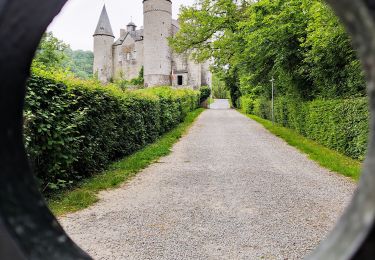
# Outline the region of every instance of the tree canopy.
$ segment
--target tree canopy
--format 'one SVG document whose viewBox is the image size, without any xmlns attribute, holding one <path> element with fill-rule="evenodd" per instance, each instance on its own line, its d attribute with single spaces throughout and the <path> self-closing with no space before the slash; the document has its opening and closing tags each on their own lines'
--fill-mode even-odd
<svg viewBox="0 0 375 260">
<path fill-rule="evenodd" d="M 70 47 L 62 41 L 53 36 L 52 32 L 46 32 L 43 36 L 39 45 L 34 59 L 34 63 L 41 64 L 47 67 L 53 68 L 60 67 L 67 58 L 65 51 Z"/>
<path fill-rule="evenodd" d="M 54 36 L 52 32 L 46 32 L 43 36 L 38 48 L 33 62 L 33 66 L 42 67 L 46 70 L 63 70 L 71 72 L 77 77 L 85 79 L 93 76 L 93 61 L 94 57 L 93 52 L 89 51 L 77 50 L 72 50 L 69 45 L 60 40 Z"/>
<path fill-rule="evenodd" d="M 72 48 L 67 48 L 65 52 L 66 57 L 67 55 L 67 60 L 62 64 L 64 68 L 69 68 L 77 77 L 85 79 L 93 76 L 93 69 L 94 55 L 92 51 L 74 50 L 70 49 Z"/>
<path fill-rule="evenodd" d="M 270 80 L 273 76 L 276 80 L 278 94 L 308 100 L 319 98 L 330 99 L 352 96 L 362 96 L 366 94 L 364 81 L 360 63 L 351 45 L 350 39 L 343 27 L 332 11 L 322 0 L 261 0 L 257 1 L 235 0 L 198 0 L 194 6 L 181 8 L 180 23 L 180 31 L 169 41 L 172 47 L 177 53 L 189 52 L 198 61 L 213 59 L 213 71 L 225 82 L 231 93 L 233 105 L 241 94 L 270 97 Z"/>
</svg>

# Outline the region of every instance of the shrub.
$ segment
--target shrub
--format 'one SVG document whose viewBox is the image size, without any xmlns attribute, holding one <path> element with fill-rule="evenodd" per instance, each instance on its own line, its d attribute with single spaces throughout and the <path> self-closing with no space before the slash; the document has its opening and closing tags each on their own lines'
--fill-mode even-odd
<svg viewBox="0 0 375 260">
<path fill-rule="evenodd" d="M 138 74 L 138 77 L 129 80 L 125 79 L 124 80 L 124 76 L 123 72 L 120 72 L 117 79 L 114 80 L 113 84 L 123 90 L 130 89 L 128 88 L 135 89 L 143 89 L 144 87 L 144 68 L 142 65 L 142 67 Z"/>
<path fill-rule="evenodd" d="M 138 77 L 131 80 L 130 83 L 137 86 L 142 86 L 143 88 L 144 82 L 144 68 L 143 65 L 138 75 Z"/>
<path fill-rule="evenodd" d="M 226 99 L 230 98 L 229 92 L 227 88 L 226 87 L 225 82 L 221 80 L 218 76 L 214 74 L 212 77 L 212 94 L 214 98 L 221 99 Z"/>
<path fill-rule="evenodd" d="M 355 159 L 363 160 L 367 149 L 367 142 L 369 131 L 369 115 L 368 102 L 367 98 L 340 99 L 334 100 L 316 100 L 308 102 L 304 102 L 289 98 L 276 98 L 275 105 L 275 121 L 281 125 L 295 130 L 299 133 L 319 143 L 342 153 Z M 242 110 L 247 113 L 256 115 L 266 119 L 270 119 L 270 101 L 262 99 L 253 99 L 249 96 L 243 96 L 241 99 Z"/>
<path fill-rule="evenodd" d="M 254 103 L 255 103 L 253 98 L 249 95 L 245 95 L 240 98 L 240 105 L 241 109 L 244 113 L 251 114 L 255 114 L 254 111 Z"/>
<path fill-rule="evenodd" d="M 201 103 L 207 100 L 210 96 L 211 95 L 211 91 L 210 87 L 206 86 L 202 86 L 200 89 L 200 103 Z"/>
<path fill-rule="evenodd" d="M 357 99 L 336 100 L 320 101 L 322 100 L 313 101 L 305 104 L 306 113 L 305 134 L 312 139 L 317 141 L 324 145 L 334 149 L 351 157 L 360 160 L 364 159 L 367 148 L 367 141 L 369 133 L 369 111 L 367 98 L 355 98 Z"/>
<path fill-rule="evenodd" d="M 35 73 L 28 81 L 25 111 L 25 141 L 30 161 L 42 188 L 53 189 L 64 187 L 70 183 L 91 175 L 104 169 L 111 162 L 123 156 L 131 154 L 156 140 L 159 136 L 174 127 L 183 120 L 187 113 L 198 107 L 199 97 L 199 92 L 190 90 L 174 90 L 168 87 L 164 87 L 133 91 L 124 91 L 112 85 L 103 87 L 95 81 L 86 81 L 71 79 L 60 80 L 59 76 L 54 76 L 42 73 Z"/>
</svg>

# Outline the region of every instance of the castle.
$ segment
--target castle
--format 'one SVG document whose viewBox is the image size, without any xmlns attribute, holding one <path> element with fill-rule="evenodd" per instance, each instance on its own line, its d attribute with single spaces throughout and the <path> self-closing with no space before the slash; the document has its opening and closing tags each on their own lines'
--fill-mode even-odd
<svg viewBox="0 0 375 260">
<path fill-rule="evenodd" d="M 108 15 L 104 5 L 97 27 L 93 36 L 94 40 L 94 73 L 102 83 L 106 83 L 112 80 L 121 79 L 132 80 L 130 79 L 137 78 L 142 68 L 144 69 L 144 83 L 145 87 L 167 85 L 177 87 L 188 87 L 196 89 L 203 85 L 211 85 L 211 74 L 209 68 L 209 62 L 197 63 L 190 58 L 188 53 L 184 54 L 177 54 L 172 51 L 168 43 L 168 38 L 176 34 L 179 29 L 178 21 L 172 18 L 172 0 L 143 0 L 143 8 L 144 26 L 137 30 L 137 26 L 132 22 L 128 24 L 126 30 L 121 28 L 119 39 L 115 40 Z"/>
</svg>

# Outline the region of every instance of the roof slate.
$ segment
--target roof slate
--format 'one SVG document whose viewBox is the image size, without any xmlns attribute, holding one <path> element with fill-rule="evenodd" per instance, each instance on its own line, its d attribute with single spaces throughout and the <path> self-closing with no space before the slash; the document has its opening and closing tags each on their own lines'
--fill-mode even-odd
<svg viewBox="0 0 375 260">
<path fill-rule="evenodd" d="M 134 31 L 131 32 L 128 32 L 123 36 L 118 39 L 114 44 L 114 46 L 121 45 L 125 40 L 128 35 L 134 39 L 134 41 L 141 41 L 143 40 L 144 30 L 142 29 Z"/>
<path fill-rule="evenodd" d="M 114 37 L 114 36 L 110 22 L 106 9 L 105 5 L 104 5 L 102 10 L 98 24 L 94 34 L 94 36 L 99 35 L 105 35 L 109 36 Z"/>
</svg>

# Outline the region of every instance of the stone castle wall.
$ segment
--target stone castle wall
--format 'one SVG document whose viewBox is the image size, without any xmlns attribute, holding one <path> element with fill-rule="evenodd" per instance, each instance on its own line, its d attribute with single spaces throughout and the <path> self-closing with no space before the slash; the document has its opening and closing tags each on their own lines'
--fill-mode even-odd
<svg viewBox="0 0 375 260">
<path fill-rule="evenodd" d="M 144 72 L 145 84 L 146 86 L 169 85 L 171 84 L 171 73 L 172 63 L 171 50 L 169 46 L 167 38 L 172 35 L 172 3 L 167 0 L 146 0 L 144 3 L 144 38 L 143 42 L 144 46 Z"/>
<path fill-rule="evenodd" d="M 212 76 L 210 70 L 210 61 L 208 60 L 202 64 L 202 68 L 201 83 L 203 85 L 210 86 L 212 83 Z"/>
<path fill-rule="evenodd" d="M 196 62 L 190 59 L 188 59 L 188 75 L 189 73 L 188 81 L 188 85 L 194 88 L 195 89 L 199 88 L 201 85 L 202 79 L 201 81 L 202 69 L 202 64 Z"/>
<path fill-rule="evenodd" d="M 101 82 L 106 83 L 112 79 L 113 75 L 113 59 L 112 46 L 114 42 L 114 37 L 106 35 L 96 35 L 94 38 L 94 63 L 93 67 L 94 69 L 94 73 L 98 78 Z"/>
<path fill-rule="evenodd" d="M 143 62 L 144 53 L 143 52 L 143 41 L 134 41 L 131 37 L 127 37 L 124 42 L 120 45 L 115 45 L 113 49 L 114 65 L 114 79 L 121 79 L 130 80 L 138 77 L 140 71 L 144 63 Z"/>
<path fill-rule="evenodd" d="M 104 8 L 99 24 L 104 26 L 98 28 L 107 30 L 107 35 L 96 33 L 94 36 L 94 71 L 101 82 L 107 83 L 112 79 L 119 79 L 130 80 L 138 77 L 140 71 L 144 66 L 144 72 L 145 86 L 148 87 L 164 85 L 171 85 L 175 87 L 189 87 L 198 88 L 202 85 L 211 85 L 211 76 L 209 69 L 209 62 L 203 63 L 196 63 L 190 59 L 190 54 L 177 54 L 172 52 L 167 39 L 178 32 L 178 21 L 172 19 L 172 2 L 169 0 L 143 0 L 144 11 L 144 29 L 136 30 L 135 24 L 131 23 L 127 26 L 127 30 L 122 29 L 120 33 L 120 37 L 114 44 L 114 39 L 110 23 Z"/>
</svg>

